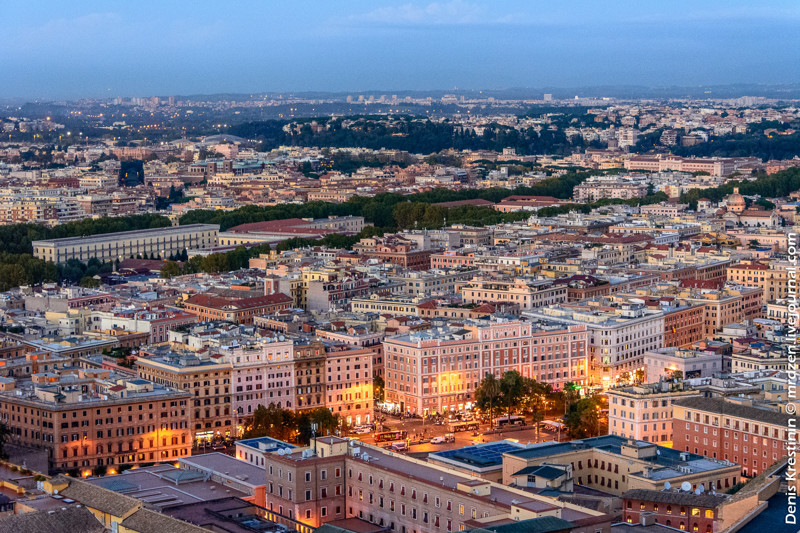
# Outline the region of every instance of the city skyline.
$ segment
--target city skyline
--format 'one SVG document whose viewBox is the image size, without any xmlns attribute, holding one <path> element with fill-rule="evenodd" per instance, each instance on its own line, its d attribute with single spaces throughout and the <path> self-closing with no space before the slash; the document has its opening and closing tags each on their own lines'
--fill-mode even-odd
<svg viewBox="0 0 800 533">
<path fill-rule="evenodd" d="M 63 98 L 131 96 L 137 94 L 191 94 L 299 91 L 344 91 L 490 89 L 517 87 L 581 87 L 597 85 L 694 85 L 748 83 L 796 83 L 800 69 L 793 52 L 799 41 L 792 30 L 800 16 L 800 9 L 785 1 L 757 9 L 744 3 L 711 3 L 699 8 L 687 2 L 665 6 L 624 2 L 601 8 L 582 1 L 566 7 L 509 2 L 491 4 L 456 0 L 447 2 L 353 3 L 343 10 L 323 4 L 306 3 L 303 7 L 243 2 L 234 10 L 222 11 L 209 2 L 111 6 L 92 1 L 75 8 L 48 2 L 34 6 L 10 5 L 0 27 L 7 39 L 0 65 L 8 75 L 0 97 Z"/>
</svg>

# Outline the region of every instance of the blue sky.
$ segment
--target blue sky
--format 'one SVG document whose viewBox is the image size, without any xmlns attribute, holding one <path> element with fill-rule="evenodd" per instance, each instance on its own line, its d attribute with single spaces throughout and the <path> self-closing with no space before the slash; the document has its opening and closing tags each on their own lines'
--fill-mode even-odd
<svg viewBox="0 0 800 533">
<path fill-rule="evenodd" d="M 573 87 L 610 84 L 683 85 L 742 83 L 797 83 L 800 79 L 800 4 L 796 2 L 699 1 L 494 1 L 444 0 L 435 2 L 327 1 L 124 1 L 42 2 L 3 2 L 0 19 L 0 97 L 42 98 L 322 90 L 338 91 L 426 89 L 472 89 L 522 87 Z"/>
</svg>

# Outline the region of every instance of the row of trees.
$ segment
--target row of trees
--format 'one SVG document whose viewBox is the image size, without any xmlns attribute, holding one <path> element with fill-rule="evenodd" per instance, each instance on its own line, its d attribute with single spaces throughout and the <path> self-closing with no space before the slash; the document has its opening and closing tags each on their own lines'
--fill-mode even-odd
<svg viewBox="0 0 800 533">
<path fill-rule="evenodd" d="M 602 400 L 595 396 L 579 398 L 578 389 L 573 383 L 567 383 L 562 391 L 554 392 L 550 384 L 538 382 L 534 379 L 522 376 L 518 371 L 508 371 L 499 379 L 492 374 L 487 373 L 475 393 L 475 403 L 478 408 L 487 413 L 492 420 L 497 412 L 510 416 L 516 412 L 521 411 L 530 415 L 537 432 L 537 441 L 539 436 L 539 424 L 544 418 L 551 404 L 556 412 L 564 412 L 563 422 L 570 436 L 577 439 L 598 436 L 601 432 L 600 415 L 602 407 Z"/>
<path fill-rule="evenodd" d="M 260 405 L 253 414 L 243 425 L 244 430 L 242 438 L 254 438 L 267 436 L 286 442 L 292 442 L 304 445 L 308 444 L 312 436 L 312 424 L 317 424 L 316 435 L 321 436 L 334 434 L 337 429 L 342 429 L 343 424 L 341 418 L 325 408 L 319 408 L 307 411 L 297 412 L 277 407 L 273 402 L 267 407 Z"/>
<path fill-rule="evenodd" d="M 536 427 L 538 440 L 538 422 L 544 419 L 546 402 L 552 392 L 552 388 L 549 384 L 539 382 L 534 379 L 522 376 L 518 371 L 508 371 L 498 380 L 493 374 L 487 373 L 475 393 L 475 403 L 478 408 L 488 413 L 491 420 L 495 415 L 499 411 L 511 416 L 517 409 L 530 414 Z"/>
</svg>

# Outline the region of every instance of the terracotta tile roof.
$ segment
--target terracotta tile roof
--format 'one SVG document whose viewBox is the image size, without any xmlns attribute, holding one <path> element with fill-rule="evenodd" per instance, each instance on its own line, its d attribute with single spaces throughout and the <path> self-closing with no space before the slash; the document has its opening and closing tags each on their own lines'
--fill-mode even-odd
<svg viewBox="0 0 800 533">
<path fill-rule="evenodd" d="M 71 533 L 102 533 L 107 532 L 105 528 L 86 507 L 70 507 L 54 512 L 40 511 L 0 517 L 0 531 L 5 531 L 17 533 L 36 533 L 62 531 L 67 531 Z"/>
<path fill-rule="evenodd" d="M 274 294 L 261 296 L 241 299 L 225 298 L 201 294 L 195 295 L 186 300 L 186 304 L 196 305 L 203 307 L 218 309 L 225 307 L 229 307 L 234 310 L 251 308 L 292 302 L 292 298 L 282 293 L 276 293 Z"/>
</svg>

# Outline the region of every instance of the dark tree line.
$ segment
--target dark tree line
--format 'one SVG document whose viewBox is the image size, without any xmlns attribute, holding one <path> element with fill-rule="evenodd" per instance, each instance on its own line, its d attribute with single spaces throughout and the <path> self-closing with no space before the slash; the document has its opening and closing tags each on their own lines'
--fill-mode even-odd
<svg viewBox="0 0 800 533">
<path fill-rule="evenodd" d="M 488 150 L 501 151 L 505 148 L 514 148 L 520 155 L 549 154 L 565 155 L 583 147 L 582 140 L 573 145 L 561 128 L 553 130 L 545 128 L 538 132 L 533 128 L 518 129 L 498 124 L 492 124 L 484 128 L 481 134 L 448 121 L 437 122 L 405 116 L 399 117 L 377 117 L 364 116 L 352 118 L 355 122 L 346 127 L 342 123 L 347 118 L 316 118 L 316 122 L 325 125 L 324 129 L 316 131 L 308 121 L 295 122 L 299 127 L 284 132 L 285 122 L 277 121 L 250 122 L 233 126 L 228 130 L 231 134 L 261 141 L 263 149 L 269 149 L 284 145 L 328 147 L 359 147 L 377 150 L 389 149 L 428 154 L 449 149 L 462 150 Z"/>
</svg>

